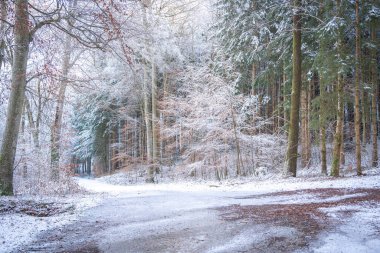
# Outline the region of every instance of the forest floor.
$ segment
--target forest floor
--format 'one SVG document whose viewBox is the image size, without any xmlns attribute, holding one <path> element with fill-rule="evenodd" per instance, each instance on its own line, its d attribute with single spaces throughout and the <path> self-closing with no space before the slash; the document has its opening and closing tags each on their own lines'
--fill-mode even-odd
<svg viewBox="0 0 380 253">
<path fill-rule="evenodd" d="M 204 252 L 374 252 L 380 252 L 380 174 L 361 177 L 350 177 L 334 179 L 325 177 L 315 178 L 276 179 L 240 184 L 194 184 L 188 183 L 124 186 L 107 184 L 100 180 L 78 179 L 78 183 L 91 194 L 52 199 L 0 198 L 0 252 Z"/>
</svg>

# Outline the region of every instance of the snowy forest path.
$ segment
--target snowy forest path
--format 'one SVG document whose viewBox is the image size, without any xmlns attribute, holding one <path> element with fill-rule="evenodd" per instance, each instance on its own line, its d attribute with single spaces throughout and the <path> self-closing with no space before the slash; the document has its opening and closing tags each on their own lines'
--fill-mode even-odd
<svg viewBox="0 0 380 253">
<path fill-rule="evenodd" d="M 360 252 L 379 252 L 380 246 L 379 236 L 380 232 L 380 188 L 336 188 L 302 189 L 263 193 L 211 188 L 191 191 L 177 189 L 173 190 L 163 189 L 157 190 L 140 188 L 134 191 L 128 191 L 126 186 L 109 186 L 124 190 L 104 199 L 101 204 L 85 211 L 77 222 L 56 230 L 43 233 L 36 241 L 20 252 L 203 252 L 334 252 L 335 241 L 346 241 L 346 248 L 362 249 Z"/>
</svg>

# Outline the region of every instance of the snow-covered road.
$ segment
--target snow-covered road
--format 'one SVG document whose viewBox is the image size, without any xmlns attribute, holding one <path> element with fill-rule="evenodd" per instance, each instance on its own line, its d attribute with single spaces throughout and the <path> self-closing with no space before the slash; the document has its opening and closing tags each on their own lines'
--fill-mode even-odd
<svg viewBox="0 0 380 253">
<path fill-rule="evenodd" d="M 81 178 L 78 184 L 90 191 L 108 193 L 99 205 L 85 210 L 77 220 L 59 229 L 53 229 L 41 233 L 37 239 L 17 252 L 280 252 L 380 252 L 379 226 L 380 222 L 380 203 L 377 197 L 380 186 L 380 176 L 374 176 L 366 178 L 355 178 L 332 180 L 281 180 L 274 183 L 265 182 L 235 186 L 211 187 L 207 185 L 175 184 L 167 185 L 116 186 Z"/>
</svg>

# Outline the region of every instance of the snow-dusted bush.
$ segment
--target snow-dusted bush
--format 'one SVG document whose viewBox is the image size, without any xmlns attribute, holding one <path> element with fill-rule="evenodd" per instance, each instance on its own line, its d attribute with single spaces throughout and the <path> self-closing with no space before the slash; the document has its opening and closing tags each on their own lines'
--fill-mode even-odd
<svg viewBox="0 0 380 253">
<path fill-rule="evenodd" d="M 19 195 L 58 195 L 75 193 L 81 190 L 73 178 L 73 169 L 69 163 L 66 163 L 59 168 L 59 181 L 56 182 L 51 179 L 51 172 L 52 172 L 50 160 L 50 154 L 47 148 L 44 147 L 40 148 L 25 147 L 29 144 L 21 144 L 21 149 L 20 156 L 16 158 L 18 162 L 14 172 L 14 194 Z"/>
<path fill-rule="evenodd" d="M 279 168 L 283 160 L 284 140 L 280 137 L 271 135 L 257 134 L 256 128 L 265 124 L 264 120 L 256 117 L 257 97 L 239 94 L 234 83 L 227 81 L 216 74 L 209 67 L 190 67 L 183 72 L 183 76 L 178 82 L 182 84 L 173 96 L 169 97 L 165 103 L 165 115 L 168 123 L 164 128 L 163 133 L 167 140 L 173 140 L 167 148 L 171 148 L 173 153 L 178 155 L 180 159 L 180 167 L 188 172 L 189 176 L 222 179 L 233 176 L 256 175 L 256 169 L 270 171 L 275 168 Z"/>
</svg>

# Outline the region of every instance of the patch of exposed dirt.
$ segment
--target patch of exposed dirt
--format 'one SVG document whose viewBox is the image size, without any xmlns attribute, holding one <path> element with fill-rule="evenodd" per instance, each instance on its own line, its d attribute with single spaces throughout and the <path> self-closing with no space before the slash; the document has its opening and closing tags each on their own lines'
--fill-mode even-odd
<svg viewBox="0 0 380 253">
<path fill-rule="evenodd" d="M 53 252 L 51 248 L 42 246 L 43 247 L 31 247 L 24 251 L 24 250 L 19 251 L 19 253 L 24 253 L 29 252 L 27 253 L 36 252 L 45 252 L 64 253 L 101 253 L 101 252 L 97 246 L 94 246 L 94 243 L 89 243 L 82 245 L 83 246 L 77 248 L 73 247 L 72 248 L 68 247 L 64 249 L 63 247 L 60 249 L 54 249 Z"/>
<path fill-rule="evenodd" d="M 36 241 L 35 241 L 21 250 L 17 251 L 17 253 L 37 252 L 56 253 L 101 253 L 102 251 L 97 247 L 97 243 L 90 236 L 98 233 L 106 227 L 106 222 L 102 221 L 94 220 L 96 221 L 91 220 L 89 221 L 80 221 L 68 225 L 63 228 L 55 229 L 46 231 L 39 235 Z"/>
<path fill-rule="evenodd" d="M 37 201 L 33 200 L 18 200 L 4 199 L 0 199 L 0 215 L 3 214 L 21 213 L 32 216 L 39 217 L 45 217 L 52 216 L 73 210 L 74 206 L 64 203 L 42 202 Z"/>
<path fill-rule="evenodd" d="M 253 250 L 265 252 L 269 249 L 282 249 L 286 252 L 290 252 L 296 249 L 302 248 L 306 249 L 311 241 L 317 238 L 317 235 L 323 231 L 327 231 L 339 224 L 338 220 L 332 218 L 326 213 L 319 208 L 326 208 L 351 205 L 364 206 L 369 208 L 378 206 L 380 203 L 380 189 L 337 189 L 329 188 L 327 189 L 314 189 L 290 191 L 258 195 L 241 198 L 240 199 L 268 198 L 272 196 L 287 196 L 291 197 L 295 195 L 311 194 L 322 200 L 326 199 L 326 202 L 322 201 L 318 201 L 318 203 L 288 204 L 272 204 L 243 206 L 239 205 L 233 205 L 225 207 L 217 208 L 221 213 L 222 220 L 234 222 L 241 220 L 250 223 L 289 227 L 295 228 L 299 233 L 297 238 L 279 238 L 274 236 L 263 242 L 254 246 Z M 339 216 L 343 218 L 351 217 L 355 210 L 346 210 L 339 212 Z M 333 197 L 342 197 L 348 194 L 361 194 L 359 195 L 334 201 L 328 201 L 327 199 Z"/>
<path fill-rule="evenodd" d="M 285 191 L 270 193 L 255 195 L 241 197 L 235 199 L 260 199 L 269 197 L 286 196 L 298 195 L 301 196 L 305 194 L 312 194 L 322 199 L 334 197 L 343 196 L 348 194 L 367 193 L 370 191 L 376 190 L 377 189 L 367 188 L 350 189 L 348 188 L 323 188 L 319 189 L 307 189 L 301 190 Z"/>
<path fill-rule="evenodd" d="M 97 246 L 94 246 L 95 243 L 87 243 L 81 247 L 74 249 L 76 248 L 69 249 L 65 249 L 61 251 L 57 251 L 56 253 L 69 253 L 67 252 L 74 253 L 101 253 L 101 252 Z"/>
</svg>

